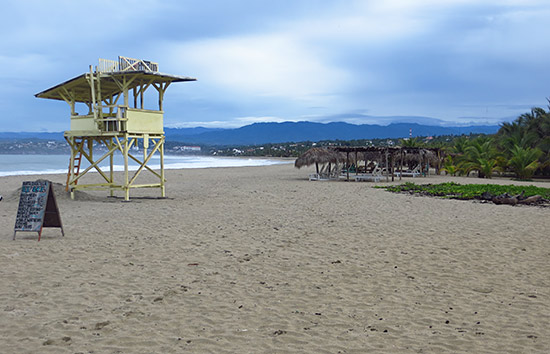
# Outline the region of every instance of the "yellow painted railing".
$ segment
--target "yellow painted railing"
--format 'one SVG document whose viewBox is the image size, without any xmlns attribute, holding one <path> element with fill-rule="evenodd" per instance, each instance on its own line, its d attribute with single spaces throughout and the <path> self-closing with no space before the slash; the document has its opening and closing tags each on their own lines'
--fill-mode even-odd
<svg viewBox="0 0 550 354">
<path fill-rule="evenodd" d="M 158 63 L 145 60 L 129 58 L 127 57 L 119 56 L 118 61 L 106 59 L 99 59 L 99 64 L 96 71 L 105 73 L 110 72 L 135 71 L 141 71 L 158 72 L 159 68 L 159 64 Z"/>
</svg>

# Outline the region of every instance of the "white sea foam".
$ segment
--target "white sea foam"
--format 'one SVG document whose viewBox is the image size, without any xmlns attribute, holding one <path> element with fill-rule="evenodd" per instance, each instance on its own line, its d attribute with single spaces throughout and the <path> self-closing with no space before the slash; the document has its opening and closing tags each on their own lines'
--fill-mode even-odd
<svg viewBox="0 0 550 354">
<path fill-rule="evenodd" d="M 69 158 L 67 155 L 0 155 L 0 176 L 30 175 L 41 174 L 62 174 L 67 173 L 67 169 Z M 222 167 L 268 166 L 269 165 L 290 163 L 287 161 L 264 159 L 199 156 L 181 156 L 167 155 L 164 162 L 165 169 L 217 168 Z M 116 171 L 124 171 L 122 159 L 116 155 L 113 169 Z M 148 165 L 153 169 L 160 169 L 159 156 L 153 156 Z M 131 160 L 129 170 L 133 171 L 137 170 L 139 166 Z M 103 161 L 100 165 L 101 170 L 108 170 L 108 162 Z M 80 167 L 82 172 L 89 164 L 84 164 Z"/>
</svg>

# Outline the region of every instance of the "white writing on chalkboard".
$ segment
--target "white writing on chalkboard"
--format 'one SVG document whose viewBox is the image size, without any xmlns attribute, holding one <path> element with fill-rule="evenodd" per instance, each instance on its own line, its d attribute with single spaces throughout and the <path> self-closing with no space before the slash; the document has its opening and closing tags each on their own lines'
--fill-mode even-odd
<svg viewBox="0 0 550 354">
<path fill-rule="evenodd" d="M 49 181 L 38 180 L 40 181 L 23 182 L 16 221 L 15 228 L 18 231 L 40 231 L 42 225 L 49 188 Z"/>
<path fill-rule="evenodd" d="M 27 181 L 23 182 L 15 225 L 14 232 L 14 239 L 17 231 L 31 231 L 38 232 L 39 241 L 43 227 L 60 227 L 62 234 L 64 234 L 59 213 L 50 181 L 40 180 L 36 181 Z"/>
</svg>

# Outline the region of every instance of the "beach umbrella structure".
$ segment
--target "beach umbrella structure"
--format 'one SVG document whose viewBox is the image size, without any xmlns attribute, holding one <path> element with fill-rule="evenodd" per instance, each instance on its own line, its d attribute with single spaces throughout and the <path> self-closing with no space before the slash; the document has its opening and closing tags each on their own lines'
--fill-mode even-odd
<svg viewBox="0 0 550 354">
<path fill-rule="evenodd" d="M 399 179 L 401 180 L 405 164 L 410 169 L 416 168 L 419 172 L 414 172 L 414 176 L 422 173 L 429 174 L 429 169 L 431 165 L 437 168 L 441 154 L 438 148 L 405 147 L 385 146 L 331 146 L 326 148 L 316 147 L 310 149 L 295 160 L 295 167 L 298 168 L 305 166 L 315 165 L 317 174 L 322 173 L 328 164 L 329 172 L 331 164 L 342 164 L 345 169 L 347 180 L 349 180 L 350 168 L 355 175 L 369 171 L 369 166 L 383 166 L 387 182 L 391 176 L 393 182 L 394 178 L 395 167 L 399 167 Z"/>
<path fill-rule="evenodd" d="M 344 155 L 347 167 L 346 172 L 346 180 L 349 180 L 349 175 L 351 162 L 353 162 L 355 166 L 355 174 L 359 175 L 359 161 L 365 161 L 365 172 L 368 168 L 368 163 L 373 162 L 379 165 L 383 164 L 384 166 L 388 166 L 388 153 L 389 147 L 360 146 L 338 146 L 333 148 L 334 150 Z M 388 181 L 388 171 L 386 171 L 386 178 Z"/>
<path fill-rule="evenodd" d="M 314 147 L 306 151 L 306 152 L 296 159 L 295 163 L 295 167 L 299 169 L 302 167 L 307 166 L 316 165 L 316 173 L 320 173 L 319 165 L 322 165 L 321 171 L 328 164 L 329 171 L 331 164 L 338 165 L 342 160 L 342 156 L 335 151 L 331 149 L 322 148 L 318 147 Z"/>
<path fill-rule="evenodd" d="M 74 190 L 85 189 L 108 189 L 112 197 L 115 190 L 124 191 L 124 200 L 129 201 L 130 189 L 137 188 L 160 188 L 161 197 L 165 197 L 164 154 L 165 137 L 163 119 L 164 112 L 163 101 L 166 90 L 171 83 L 196 81 L 195 78 L 160 73 L 158 63 L 120 56 L 117 60 L 99 59 L 99 65 L 93 69 L 91 65 L 88 72 L 36 94 L 35 97 L 63 101 L 70 105 L 70 130 L 64 132 L 64 136 L 71 149 L 66 187 L 74 199 Z M 114 181 L 114 155 L 119 152 L 123 156 L 124 172 L 122 181 Z M 87 183 L 81 178 L 94 169 L 104 179 L 103 183 Z M 146 92 L 158 95 L 158 107 L 144 107 L 144 96 Z M 137 179 L 142 171 L 148 171 L 158 179 L 158 183 L 140 183 Z M 158 172 L 148 165 L 155 153 L 159 158 L 160 168 Z M 138 164 L 138 168 L 131 177 L 129 171 L 129 159 Z M 104 160 L 109 161 L 108 171 L 98 165 Z M 81 171 L 81 163 L 84 158 L 90 166 Z M 143 157 L 136 154 L 137 148 L 143 150 Z M 78 112 L 77 107 L 83 107 L 88 113 Z"/>
<path fill-rule="evenodd" d="M 402 172 L 405 164 L 410 168 L 418 167 L 418 169 L 428 173 L 430 166 L 439 166 L 440 153 L 440 149 L 436 148 L 406 147 L 384 146 L 332 146 L 326 149 L 320 148 L 313 148 L 318 150 L 311 151 L 307 156 L 309 150 L 296 161 L 296 167 L 299 164 L 304 164 L 306 160 L 310 159 L 319 163 L 328 161 L 330 157 L 330 151 L 334 152 L 338 155 L 334 159 L 343 164 L 346 168 L 346 179 L 349 181 L 350 167 L 356 166 L 353 172 L 357 175 L 362 171 L 367 172 L 370 166 L 383 166 L 387 182 L 391 174 L 392 182 L 394 179 L 394 173 L 397 165 Z M 364 166 L 360 166 L 360 162 L 364 162 Z M 401 173 L 399 177 L 401 180 Z"/>
</svg>

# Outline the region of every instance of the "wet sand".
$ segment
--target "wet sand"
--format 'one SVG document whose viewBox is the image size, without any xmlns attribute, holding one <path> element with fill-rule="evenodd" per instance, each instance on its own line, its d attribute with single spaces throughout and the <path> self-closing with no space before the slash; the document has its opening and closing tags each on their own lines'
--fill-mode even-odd
<svg viewBox="0 0 550 354">
<path fill-rule="evenodd" d="M 56 193 L 66 237 L 56 229 L 44 229 L 40 243 L 34 233 L 18 233 L 15 242 L 12 238 L 21 182 L 45 177 L 60 184 L 65 182 L 65 175 L 0 177 L 0 266 L 0 347 L 3 353 L 291 353 L 546 353 L 550 345 L 550 208 L 498 205 L 395 194 L 372 188 L 373 183 L 341 182 L 308 182 L 308 169 L 297 170 L 291 165 L 167 171 L 167 199 L 157 199 L 158 190 L 133 190 L 131 203 L 107 197 L 107 192 L 89 192 L 74 201 L 57 189 Z M 507 183 L 511 181 L 434 177 L 402 180 L 431 183 L 453 180 L 463 183 Z M 530 183 L 550 188 L 550 183 Z"/>
</svg>

